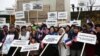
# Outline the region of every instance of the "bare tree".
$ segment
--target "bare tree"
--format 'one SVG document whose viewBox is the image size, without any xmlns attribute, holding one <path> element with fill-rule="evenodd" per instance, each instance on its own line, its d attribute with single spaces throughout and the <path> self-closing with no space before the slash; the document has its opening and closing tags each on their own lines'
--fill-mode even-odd
<svg viewBox="0 0 100 56">
<path fill-rule="evenodd" d="M 90 11 L 94 10 L 93 9 L 93 7 L 96 2 L 96 0 L 89 0 L 89 2 L 87 2 L 87 6 L 88 6 Z"/>
</svg>

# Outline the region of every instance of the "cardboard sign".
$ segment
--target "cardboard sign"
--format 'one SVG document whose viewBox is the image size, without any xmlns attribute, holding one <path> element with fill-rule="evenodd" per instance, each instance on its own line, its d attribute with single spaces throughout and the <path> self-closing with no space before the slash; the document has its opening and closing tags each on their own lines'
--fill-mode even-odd
<svg viewBox="0 0 100 56">
<path fill-rule="evenodd" d="M 3 54 L 7 54 L 11 46 L 10 46 L 14 38 L 14 35 L 7 35 L 7 36 L 2 48 L 2 52 Z"/>
<path fill-rule="evenodd" d="M 85 0 L 78 0 L 78 5 L 79 7 L 83 7 L 87 6 L 87 1 Z"/>
<path fill-rule="evenodd" d="M 23 6 L 23 11 L 28 11 L 33 10 L 33 4 L 31 3 L 24 3 Z"/>
<path fill-rule="evenodd" d="M 42 41 L 43 43 L 52 44 L 57 44 L 61 37 L 62 36 L 56 35 L 46 35 L 44 39 Z"/>
<path fill-rule="evenodd" d="M 36 1 L 32 2 L 33 6 L 33 10 L 36 11 L 42 11 L 43 9 L 43 1 Z"/>
<path fill-rule="evenodd" d="M 67 12 L 58 12 L 58 19 L 67 19 Z"/>
<path fill-rule="evenodd" d="M 15 21 L 15 25 L 24 26 L 26 26 L 26 21 Z"/>
<path fill-rule="evenodd" d="M 69 23 L 62 23 L 64 24 L 59 24 L 59 27 L 66 27 L 67 25 L 70 26 L 72 25 Z"/>
<path fill-rule="evenodd" d="M 52 26 L 57 26 L 57 20 L 49 19 L 47 19 L 46 22 L 48 28 L 50 28 Z"/>
<path fill-rule="evenodd" d="M 55 19 L 53 20 L 57 19 L 57 12 L 48 12 L 48 19 Z"/>
<path fill-rule="evenodd" d="M 71 26 L 72 25 L 81 26 L 81 20 L 72 20 L 74 21 L 70 21 Z"/>
<path fill-rule="evenodd" d="M 5 24 L 6 22 L 6 18 L 0 18 L 0 24 Z"/>
<path fill-rule="evenodd" d="M 24 11 L 19 11 L 15 13 L 15 18 L 17 19 L 21 19 L 25 18 L 25 16 Z"/>
<path fill-rule="evenodd" d="M 83 33 L 78 33 L 77 40 L 77 41 L 85 43 L 91 44 L 95 45 L 96 43 L 96 39 L 97 39 L 96 35 L 89 34 Z"/>
<path fill-rule="evenodd" d="M 28 45 L 29 41 L 30 40 L 14 40 L 11 44 L 12 47 L 21 47 L 25 45 Z"/>
<path fill-rule="evenodd" d="M 39 49 L 39 45 L 41 44 L 37 43 L 33 43 L 35 44 L 27 45 L 23 46 L 20 52 L 32 51 L 40 50 Z"/>
</svg>

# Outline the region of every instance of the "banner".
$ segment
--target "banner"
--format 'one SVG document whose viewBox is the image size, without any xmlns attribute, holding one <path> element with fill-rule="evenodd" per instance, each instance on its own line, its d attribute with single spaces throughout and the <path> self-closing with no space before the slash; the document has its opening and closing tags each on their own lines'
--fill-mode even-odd
<svg viewBox="0 0 100 56">
<path fill-rule="evenodd" d="M 47 19 L 46 22 L 47 27 L 50 28 L 52 26 L 57 26 L 58 24 L 57 25 L 57 20 L 49 19 Z"/>
<path fill-rule="evenodd" d="M 48 19 L 58 20 L 57 19 L 57 12 L 48 12 Z"/>
<path fill-rule="evenodd" d="M 15 18 L 17 19 L 21 19 L 25 18 L 25 16 L 24 11 L 19 11 L 15 13 Z"/>
<path fill-rule="evenodd" d="M 58 12 L 58 19 L 67 19 L 67 12 Z"/>
<path fill-rule="evenodd" d="M 40 44 L 38 43 L 33 43 L 35 44 L 26 45 L 22 47 L 20 52 L 33 51 L 39 50 L 39 48 Z"/>
<path fill-rule="evenodd" d="M 0 24 L 5 24 L 6 22 L 6 18 L 0 18 Z"/>
<path fill-rule="evenodd" d="M 85 43 L 91 44 L 95 45 L 96 43 L 97 38 L 96 35 L 89 34 L 83 33 L 78 33 L 77 40 L 77 41 Z"/>
<path fill-rule="evenodd" d="M 7 35 L 7 36 L 2 48 L 2 52 L 3 54 L 7 54 L 11 46 L 10 46 L 14 38 L 14 35 Z"/>
<path fill-rule="evenodd" d="M 33 10 L 33 4 L 31 3 L 24 3 L 23 6 L 23 11 L 28 11 Z"/>
<path fill-rule="evenodd" d="M 74 21 L 70 21 L 71 26 L 72 25 L 81 26 L 81 20 L 72 20 Z"/>
<path fill-rule="evenodd" d="M 25 45 L 28 45 L 29 41 L 30 40 L 14 40 L 11 44 L 12 47 L 21 47 Z"/>
<path fill-rule="evenodd" d="M 52 44 L 57 44 L 61 37 L 62 36 L 56 35 L 46 35 L 44 39 L 42 41 L 43 43 Z"/>
</svg>

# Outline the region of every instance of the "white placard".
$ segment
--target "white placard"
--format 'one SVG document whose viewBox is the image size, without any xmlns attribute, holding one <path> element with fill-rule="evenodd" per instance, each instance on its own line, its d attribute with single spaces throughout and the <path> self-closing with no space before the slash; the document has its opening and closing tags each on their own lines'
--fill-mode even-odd
<svg viewBox="0 0 100 56">
<path fill-rule="evenodd" d="M 58 12 L 58 19 L 67 19 L 67 12 Z"/>
<path fill-rule="evenodd" d="M 36 43 L 32 44 L 23 46 L 20 52 L 33 51 L 39 50 L 40 43 Z"/>
<path fill-rule="evenodd" d="M 7 54 L 11 46 L 11 44 L 14 38 L 14 35 L 7 35 L 7 36 L 2 48 L 2 52 L 3 54 Z"/>
<path fill-rule="evenodd" d="M 15 13 L 15 18 L 17 19 L 21 19 L 25 18 L 25 16 L 24 11 L 19 11 Z"/>
<path fill-rule="evenodd" d="M 96 43 L 96 39 L 97 39 L 96 35 L 89 34 L 83 33 L 78 33 L 77 40 L 77 41 L 85 43 L 91 44 L 95 45 Z"/>
<path fill-rule="evenodd" d="M 53 19 L 53 20 L 57 19 L 57 12 L 48 12 L 48 19 Z"/>
<path fill-rule="evenodd" d="M 11 44 L 12 47 L 21 47 L 25 45 L 28 45 L 29 41 L 30 40 L 14 40 Z"/>
<path fill-rule="evenodd" d="M 31 3 L 24 3 L 23 6 L 23 11 L 28 11 L 33 10 L 33 4 Z"/>
<path fill-rule="evenodd" d="M 50 28 L 52 26 L 57 26 L 57 20 L 49 19 L 47 19 L 46 22 L 47 27 Z"/>
<path fill-rule="evenodd" d="M 0 18 L 0 24 L 5 24 L 6 22 L 6 18 Z"/>
<path fill-rule="evenodd" d="M 26 21 L 15 21 L 15 25 L 24 26 L 26 26 Z"/>
<path fill-rule="evenodd" d="M 57 44 L 59 41 L 61 37 L 60 35 L 46 35 L 44 39 L 42 41 L 43 43 L 52 44 Z"/>
<path fill-rule="evenodd" d="M 78 6 L 81 7 L 87 6 L 87 1 L 85 0 L 78 0 Z"/>
<path fill-rule="evenodd" d="M 43 1 L 35 1 L 30 3 L 34 4 L 33 5 L 33 10 L 36 11 L 43 11 Z"/>
<path fill-rule="evenodd" d="M 71 26 L 72 25 L 81 26 L 81 20 L 72 20 L 74 21 L 70 21 Z"/>
<path fill-rule="evenodd" d="M 66 27 L 67 25 L 70 26 L 72 25 L 69 23 L 62 23 L 64 24 L 59 24 L 59 27 Z"/>
</svg>

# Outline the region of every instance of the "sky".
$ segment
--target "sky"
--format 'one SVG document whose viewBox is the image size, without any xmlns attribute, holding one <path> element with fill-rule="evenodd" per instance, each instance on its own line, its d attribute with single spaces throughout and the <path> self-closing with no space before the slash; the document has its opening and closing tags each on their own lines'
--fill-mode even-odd
<svg viewBox="0 0 100 56">
<path fill-rule="evenodd" d="M 0 10 L 5 10 L 7 8 L 12 8 L 15 4 L 15 0 L 0 0 Z M 72 4 L 76 4 L 74 5 L 77 6 L 78 0 L 70 0 L 71 5 Z M 100 0 L 96 0 L 95 6 L 96 5 L 100 5 Z M 88 0 L 84 0 L 86 1 Z"/>
</svg>

